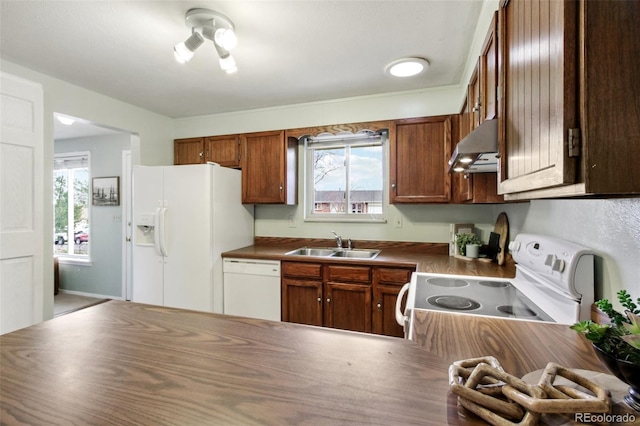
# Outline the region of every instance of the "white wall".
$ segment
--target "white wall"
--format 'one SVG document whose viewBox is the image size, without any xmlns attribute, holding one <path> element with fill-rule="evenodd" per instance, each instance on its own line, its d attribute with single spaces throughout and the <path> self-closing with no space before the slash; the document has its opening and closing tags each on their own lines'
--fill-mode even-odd
<svg viewBox="0 0 640 426">
<path fill-rule="evenodd" d="M 596 254 L 596 298 L 606 298 L 613 302 L 617 301 L 616 292 L 623 288 L 628 290 L 634 299 L 640 297 L 640 198 L 615 198 L 611 199 L 534 200 L 529 203 L 499 206 L 508 214 L 513 236 L 520 232 L 537 233 L 554 236 L 576 242 L 594 250 Z"/>
<path fill-rule="evenodd" d="M 173 155 L 173 121 L 169 118 L 85 89 L 72 84 L 26 68 L 4 60 L 0 60 L 0 68 L 4 72 L 42 84 L 44 93 L 44 176 L 52 176 L 53 168 L 53 116 L 54 112 L 81 118 L 110 127 L 127 131 L 140 136 L 140 145 L 131 147 L 134 164 L 171 164 Z M 52 185 L 44 185 L 44 213 L 43 222 L 44 242 L 43 260 L 44 298 L 43 318 L 50 319 L 53 315 L 53 228 Z"/>
</svg>

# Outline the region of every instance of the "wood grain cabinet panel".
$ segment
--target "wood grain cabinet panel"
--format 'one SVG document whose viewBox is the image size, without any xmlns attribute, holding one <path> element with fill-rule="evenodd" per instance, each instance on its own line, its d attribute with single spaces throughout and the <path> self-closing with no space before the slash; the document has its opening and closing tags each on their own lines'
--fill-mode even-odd
<svg viewBox="0 0 640 426">
<path fill-rule="evenodd" d="M 200 137 L 196 138 L 187 138 L 174 140 L 174 165 L 199 164 L 203 163 L 204 157 L 204 138 Z"/>
<path fill-rule="evenodd" d="M 453 116 L 442 116 L 396 120 L 392 122 L 390 133 L 390 203 L 448 203 L 451 198 L 451 179 L 448 170 L 448 161 L 452 151 L 452 127 L 458 123 L 458 115 Z"/>
<path fill-rule="evenodd" d="M 296 204 L 297 200 L 296 184 L 297 176 L 297 138 L 286 137 L 284 130 L 244 134 L 240 135 L 241 140 L 242 196 L 242 202 L 246 204 Z"/>
<path fill-rule="evenodd" d="M 355 331 L 372 332 L 372 267 L 329 263 L 329 264 L 309 262 L 282 262 L 282 319 L 285 321 L 329 327 Z"/>
<path fill-rule="evenodd" d="M 204 138 L 205 162 L 214 162 L 226 167 L 236 168 L 240 167 L 240 135 L 222 135 L 220 136 L 211 136 Z"/>
<path fill-rule="evenodd" d="M 372 316 L 372 333 L 398 337 L 404 337 L 404 329 L 396 322 L 395 313 L 395 308 L 397 297 L 402 285 L 410 281 L 411 275 L 416 270 L 413 268 L 374 267 L 373 269 Z"/>
<path fill-rule="evenodd" d="M 284 321 L 302 324 L 321 326 L 323 325 L 323 305 L 322 301 L 323 289 L 321 280 L 312 280 L 294 279 L 283 277 L 281 289 L 282 308 L 282 320 Z"/>
<path fill-rule="evenodd" d="M 503 0 L 500 9 L 499 53 L 501 97 L 499 101 L 501 162 L 499 192 L 507 195 L 504 199 L 524 199 L 597 194 L 640 194 L 640 168 L 636 165 L 640 154 L 640 107 L 637 88 L 640 65 L 640 1 L 589 1 Z"/>
<path fill-rule="evenodd" d="M 362 332 L 371 332 L 371 287 L 367 285 L 351 284 L 332 282 L 327 282 L 324 286 L 324 325 L 329 327 Z"/>
</svg>

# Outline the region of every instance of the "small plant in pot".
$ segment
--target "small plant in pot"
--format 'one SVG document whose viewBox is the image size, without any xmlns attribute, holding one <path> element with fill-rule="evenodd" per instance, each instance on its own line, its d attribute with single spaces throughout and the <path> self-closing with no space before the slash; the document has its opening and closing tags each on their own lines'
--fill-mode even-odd
<svg viewBox="0 0 640 426">
<path fill-rule="evenodd" d="M 460 234 L 456 234 L 456 246 L 457 244 L 459 254 L 466 257 L 466 246 L 472 244 L 481 245 L 482 243 L 480 239 L 478 238 L 476 234 L 472 233 L 464 233 Z"/>
<path fill-rule="evenodd" d="M 596 302 L 597 307 L 610 318 L 611 324 L 600 324 L 590 320 L 579 322 L 571 326 L 572 329 L 582 334 L 591 342 L 598 357 L 606 366 L 611 373 L 630 386 L 629 393 L 624 398 L 626 403 L 637 411 L 640 411 L 640 308 L 640 297 L 634 302 L 626 290 L 620 290 L 617 294 L 618 300 L 625 309 L 624 314 L 617 312 L 606 298 Z"/>
</svg>

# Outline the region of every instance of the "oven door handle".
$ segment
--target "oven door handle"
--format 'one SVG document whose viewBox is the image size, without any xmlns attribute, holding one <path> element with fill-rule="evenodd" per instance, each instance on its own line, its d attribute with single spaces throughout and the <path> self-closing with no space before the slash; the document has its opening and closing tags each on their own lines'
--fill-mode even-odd
<svg viewBox="0 0 640 426">
<path fill-rule="evenodd" d="M 407 291 L 409 289 L 410 283 L 406 283 L 401 289 L 398 294 L 396 301 L 395 310 L 395 314 L 396 320 L 399 325 L 405 327 L 405 322 L 409 319 L 401 312 L 401 306 L 402 300 L 404 295 Z"/>
</svg>

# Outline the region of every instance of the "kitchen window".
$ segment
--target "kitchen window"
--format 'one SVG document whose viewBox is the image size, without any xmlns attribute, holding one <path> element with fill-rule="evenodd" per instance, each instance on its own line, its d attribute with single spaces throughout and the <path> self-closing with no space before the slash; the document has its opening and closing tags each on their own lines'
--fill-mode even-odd
<svg viewBox="0 0 640 426">
<path fill-rule="evenodd" d="M 53 188 L 54 223 L 54 254 L 63 259 L 84 263 L 89 261 L 90 247 L 89 229 L 90 207 L 90 157 L 89 152 L 75 152 L 54 155 Z"/>
<path fill-rule="evenodd" d="M 385 166 L 388 135 L 387 131 L 377 132 L 363 131 L 358 133 L 330 134 L 321 134 L 317 136 L 304 138 L 305 155 L 304 159 L 305 193 L 305 221 L 339 221 L 378 222 L 384 221 L 385 209 L 383 200 L 385 199 Z"/>
</svg>

